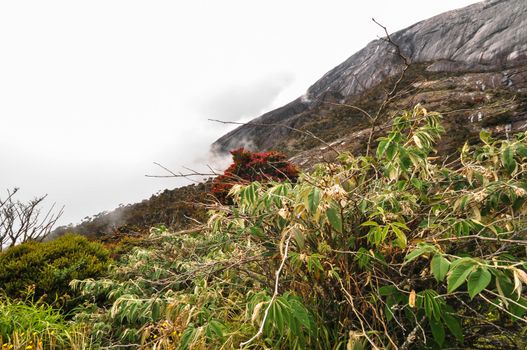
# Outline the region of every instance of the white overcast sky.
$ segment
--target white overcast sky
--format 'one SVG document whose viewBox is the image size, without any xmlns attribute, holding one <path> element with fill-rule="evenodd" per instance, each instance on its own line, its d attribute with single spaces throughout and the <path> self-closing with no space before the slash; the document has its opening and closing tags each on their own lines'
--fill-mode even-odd
<svg viewBox="0 0 527 350">
<path fill-rule="evenodd" d="M 225 0 L 217 1 L 54 0 L 0 1 L 0 198 L 4 197 L 6 188 L 20 187 L 22 199 L 48 193 L 48 204 L 55 202 L 66 207 L 61 224 L 80 221 L 83 217 L 147 198 L 160 189 L 176 187 L 189 182 L 146 178 L 145 174 L 163 173 L 152 162 L 159 162 L 176 171 L 187 165 L 197 169 L 211 162 L 207 157 L 209 145 L 227 130 L 225 126 L 208 122 L 207 118 L 237 120 L 250 118 L 284 104 L 301 95 L 323 74 L 383 33 L 371 20 L 373 16 L 393 32 L 445 11 L 477 2 L 472 0 L 431 0 L 409 1 L 378 0 L 356 1 Z"/>
</svg>

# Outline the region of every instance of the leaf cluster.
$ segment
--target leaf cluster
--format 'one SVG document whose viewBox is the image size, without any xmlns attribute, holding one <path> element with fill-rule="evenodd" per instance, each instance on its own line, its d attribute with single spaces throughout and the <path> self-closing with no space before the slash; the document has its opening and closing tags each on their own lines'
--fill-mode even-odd
<svg viewBox="0 0 527 350">
<path fill-rule="evenodd" d="M 172 233 L 162 228 L 152 230 L 149 247 L 136 248 L 117 265 L 107 279 L 74 281 L 72 286 L 92 299 L 92 304 L 76 316 L 78 320 L 93 324 L 98 343 L 104 346 L 122 346 L 165 349 L 256 348 L 293 349 L 437 349 L 451 347 L 486 348 L 490 345 L 508 349 L 525 347 L 527 301 L 526 297 L 527 195 L 527 134 L 516 135 L 512 140 L 496 140 L 482 131 L 481 144 L 464 147 L 459 157 L 447 164 L 434 155 L 434 148 L 443 132 L 440 122 L 441 116 L 417 106 L 412 110 L 402 112 L 393 119 L 391 131 L 380 140 L 376 154 L 370 157 L 341 154 L 336 162 L 318 165 L 311 173 L 301 174 L 296 182 L 254 182 L 234 185 L 229 191 L 234 204 L 211 211 L 207 228 L 197 232 Z"/>
</svg>

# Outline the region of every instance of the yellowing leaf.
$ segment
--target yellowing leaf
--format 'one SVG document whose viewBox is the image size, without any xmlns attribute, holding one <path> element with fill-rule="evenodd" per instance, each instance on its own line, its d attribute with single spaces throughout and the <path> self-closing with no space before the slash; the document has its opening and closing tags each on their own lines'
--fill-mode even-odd
<svg viewBox="0 0 527 350">
<path fill-rule="evenodd" d="M 515 290 L 519 299 L 521 297 L 522 285 L 520 278 L 519 279 L 518 269 L 514 269 L 513 273 L 514 281 L 514 286 L 513 293 Z"/>
<path fill-rule="evenodd" d="M 422 144 L 421 141 L 417 135 L 413 135 L 413 140 L 416 145 L 418 148 L 422 148 Z"/>
<path fill-rule="evenodd" d="M 524 271 L 520 269 L 516 269 L 516 272 L 518 275 L 519 280 L 525 284 L 526 286 L 527 284 L 527 273 Z"/>
<path fill-rule="evenodd" d="M 416 294 L 415 290 L 412 290 L 410 293 L 409 298 L 408 305 L 413 308 L 416 304 Z"/>
<path fill-rule="evenodd" d="M 253 312 L 251 319 L 251 323 L 255 324 L 254 323 L 259 315 L 261 309 L 266 302 L 261 302 L 257 304 L 254 309 Z"/>
</svg>

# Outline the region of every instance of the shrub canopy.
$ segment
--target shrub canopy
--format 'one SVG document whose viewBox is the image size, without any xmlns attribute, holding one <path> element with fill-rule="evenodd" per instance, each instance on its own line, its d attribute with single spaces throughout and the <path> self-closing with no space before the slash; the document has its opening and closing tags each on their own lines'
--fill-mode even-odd
<svg viewBox="0 0 527 350">
<path fill-rule="evenodd" d="M 98 310 L 89 309 L 77 317 L 93 322 L 98 341 L 107 346 L 139 342 L 158 349 L 262 348 L 285 349 L 355 349 L 525 348 L 527 264 L 527 133 L 516 135 L 512 140 L 496 140 L 482 130 L 480 145 L 463 147 L 458 158 L 445 162 L 434 156 L 433 147 L 441 135 L 440 116 L 418 106 L 395 117 L 390 132 L 379 140 L 376 155 L 368 157 L 343 154 L 333 163 L 320 165 L 311 173 L 302 174 L 296 182 L 252 183 L 231 188 L 233 206 L 219 206 L 211 215 L 208 229 L 194 234 L 172 234 L 164 230 L 153 230 L 151 249 L 137 248 L 104 280 L 72 281 L 73 286 L 92 296 Z"/>
<path fill-rule="evenodd" d="M 12 247 L 0 254 L 0 290 L 12 298 L 24 298 L 28 292 L 37 299 L 42 298 L 49 303 L 53 303 L 57 301 L 59 306 L 70 305 L 71 291 L 68 283 L 73 279 L 81 279 L 100 276 L 106 272 L 110 260 L 109 253 L 101 244 L 89 241 L 83 236 L 68 234 L 51 241 L 45 242 L 28 242 Z"/>
<path fill-rule="evenodd" d="M 285 155 L 279 152 L 274 151 L 266 152 L 251 152 L 242 148 L 230 151 L 233 157 L 233 163 L 225 170 L 223 175 L 216 177 L 213 183 L 212 192 L 220 202 L 226 203 L 229 192 L 235 184 L 246 184 L 255 181 L 264 182 L 289 180 L 287 181 L 295 182 L 300 172 L 295 165 L 288 161 Z"/>
</svg>

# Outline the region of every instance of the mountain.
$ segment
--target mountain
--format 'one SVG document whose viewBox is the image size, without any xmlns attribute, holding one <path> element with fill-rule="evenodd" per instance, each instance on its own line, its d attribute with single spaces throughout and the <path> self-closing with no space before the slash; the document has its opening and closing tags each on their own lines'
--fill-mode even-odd
<svg viewBox="0 0 527 350">
<path fill-rule="evenodd" d="M 374 116 L 383 107 L 372 140 L 386 131 L 392 115 L 402 109 L 408 109 L 419 103 L 444 115 L 443 124 L 447 131 L 438 147 L 439 154 L 446 157 L 467 141 L 476 143 L 480 129 L 485 128 L 495 133 L 509 134 L 527 128 L 527 0 L 491 0 L 441 14 L 390 35 L 391 43 L 383 39 L 375 40 L 327 73 L 308 89 L 306 94 L 282 107 L 265 114 L 223 136 L 212 145 L 213 150 L 222 152 L 251 143 L 259 150 L 278 149 L 288 154 L 292 161 L 304 169 L 335 156 L 333 149 L 339 151 L 364 152 L 372 126 L 364 112 Z M 166 191 L 141 202 L 96 215 L 76 226 L 62 227 L 56 230 L 57 234 L 72 231 L 91 236 L 112 233 L 118 237 L 143 232 L 153 225 L 162 224 L 183 229 L 195 223 L 194 219 L 203 223 L 210 194 L 210 183 Z M 402 76 L 401 73 L 406 66 L 397 52 L 397 47 L 410 63 Z M 327 143 L 322 143 L 310 135 L 315 135 Z M 393 94 L 387 100 L 387 92 L 392 90 Z"/>
<path fill-rule="evenodd" d="M 291 128 L 310 130 L 309 126 L 323 115 L 336 114 L 333 103 L 352 103 L 369 107 L 367 111 L 373 113 L 383 99 L 381 91 L 373 91 L 384 83 L 388 89 L 390 78 L 398 77 L 406 65 L 397 52 L 397 48 L 409 62 L 412 76 L 399 85 L 402 89 L 417 84 L 464 75 L 471 81 L 469 85 L 463 79 L 454 82 L 457 86 L 452 86 L 452 82 L 446 82 L 452 89 L 473 89 L 472 83 L 478 83 L 478 90 L 517 88 L 522 90 L 526 79 L 523 69 L 510 70 L 525 65 L 527 60 L 527 0 L 489 0 L 444 13 L 418 23 L 390 35 L 393 45 L 384 38 L 372 41 L 367 46 L 327 73 L 308 89 L 305 95 L 280 108 L 269 112 L 253 120 L 250 124 L 241 126 L 220 138 L 211 146 L 214 151 L 224 152 L 242 145 L 250 141 L 260 150 L 280 147 L 292 155 L 309 148 L 314 144 L 300 145 L 296 148 L 289 144 L 292 138 L 300 137 Z M 339 128 L 332 128 L 328 142 L 342 136 L 340 121 L 333 123 L 338 116 L 322 118 L 325 124 L 336 124 Z M 362 124 L 363 120 L 348 121 L 345 126 Z M 364 119 L 364 115 L 348 113 L 348 117 Z M 440 90 L 445 91 L 444 86 L 439 86 Z M 492 103 L 499 102 L 491 97 Z M 427 84 L 426 89 L 432 88 Z"/>
</svg>

